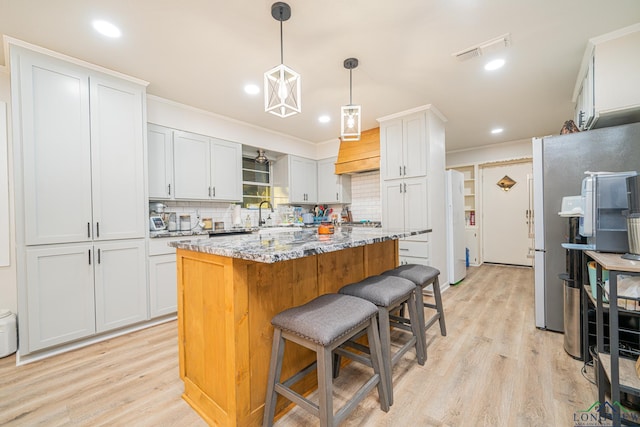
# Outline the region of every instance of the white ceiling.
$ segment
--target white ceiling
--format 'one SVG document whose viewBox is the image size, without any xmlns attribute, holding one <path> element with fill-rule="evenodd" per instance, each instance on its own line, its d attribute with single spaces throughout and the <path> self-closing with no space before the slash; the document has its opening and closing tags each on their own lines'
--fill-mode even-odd
<svg viewBox="0 0 640 427">
<path fill-rule="evenodd" d="M 187 1 L 165 0 L 55 0 L 0 0 L 0 33 L 148 81 L 149 93 L 312 142 L 325 142 L 339 136 L 339 109 L 349 101 L 349 72 L 342 67 L 344 59 L 356 56 L 361 64 L 353 72 L 353 103 L 363 105 L 363 129 L 377 127 L 376 118 L 426 104 L 434 104 L 447 118 L 447 151 L 558 133 L 564 121 L 572 118 L 574 85 L 588 39 L 640 22 L 640 0 L 329 0 L 315 1 L 289 0 L 293 17 L 284 23 L 284 63 L 302 75 L 302 114 L 283 119 L 264 112 L 262 94 L 251 97 L 243 92 L 244 85 L 251 82 L 262 86 L 263 72 L 280 63 L 279 23 L 271 15 L 272 0 Z M 511 33 L 511 46 L 503 51 L 507 63 L 501 70 L 490 73 L 483 70 L 484 57 L 460 62 L 452 54 L 506 33 Z M 106 39 L 93 31 L 90 21 L 97 18 L 111 20 L 124 32 L 120 40 Z M 330 114 L 332 122 L 322 125 L 317 120 L 321 114 Z M 488 133 L 495 126 L 505 130 L 498 136 Z"/>
</svg>

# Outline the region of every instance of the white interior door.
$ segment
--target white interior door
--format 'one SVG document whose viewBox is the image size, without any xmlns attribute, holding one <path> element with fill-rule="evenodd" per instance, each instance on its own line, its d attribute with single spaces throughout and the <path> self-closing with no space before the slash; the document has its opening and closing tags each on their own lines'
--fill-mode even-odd
<svg viewBox="0 0 640 427">
<path fill-rule="evenodd" d="M 482 168 L 482 232 L 483 258 L 484 262 L 531 266 L 533 261 L 532 257 L 529 222 L 530 204 L 530 187 L 529 183 L 532 172 L 532 162 L 501 165 Z"/>
</svg>

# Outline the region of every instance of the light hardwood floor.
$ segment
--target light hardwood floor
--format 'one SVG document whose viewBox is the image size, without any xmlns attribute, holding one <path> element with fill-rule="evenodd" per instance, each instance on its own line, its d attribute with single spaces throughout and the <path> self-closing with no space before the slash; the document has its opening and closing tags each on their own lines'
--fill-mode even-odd
<svg viewBox="0 0 640 427">
<path fill-rule="evenodd" d="M 582 362 L 574 360 L 563 351 L 563 335 L 535 329 L 533 314 L 533 270 L 526 268 L 487 265 L 470 269 L 466 280 L 443 293 L 448 335 L 441 337 L 436 325 L 428 333 L 428 360 L 423 367 L 417 365 L 411 351 L 393 370 L 395 403 L 387 414 L 379 410 L 377 395 L 374 391 L 344 423 L 349 426 L 572 426 L 575 411 L 587 409 L 597 398 L 596 388 L 581 375 Z M 15 426 L 202 426 L 206 425 L 181 398 L 182 386 L 178 373 L 176 322 L 172 322 L 20 367 L 15 367 L 15 355 L 0 359 L 0 425 Z M 336 382 L 335 402 L 340 402 L 359 381 L 361 369 L 353 364 L 344 368 Z M 277 422 L 277 426 L 317 425 L 317 421 L 299 408 L 295 408 Z"/>
</svg>

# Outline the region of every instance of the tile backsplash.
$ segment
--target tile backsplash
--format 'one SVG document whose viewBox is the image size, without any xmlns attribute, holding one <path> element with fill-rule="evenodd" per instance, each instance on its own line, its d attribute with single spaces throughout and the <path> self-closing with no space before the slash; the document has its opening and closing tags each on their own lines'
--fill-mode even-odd
<svg viewBox="0 0 640 427">
<path fill-rule="evenodd" d="M 356 174 L 351 176 L 352 202 L 350 207 L 354 221 L 368 220 L 373 221 L 381 221 L 381 205 L 380 182 L 380 171 L 374 171 L 370 172 Z"/>
<path fill-rule="evenodd" d="M 351 180 L 352 190 L 352 201 L 350 208 L 354 221 L 368 220 L 373 221 L 381 221 L 380 173 L 377 171 L 353 175 Z M 226 228 L 231 228 L 233 224 L 233 210 L 236 205 L 232 203 L 219 203 L 203 201 L 166 201 L 161 201 L 166 207 L 166 212 L 174 212 L 178 215 L 183 214 L 190 214 L 193 229 L 198 225 L 197 217 L 204 218 L 211 218 L 213 222 L 224 222 Z M 258 226 L 258 209 L 242 209 L 241 210 L 242 226 L 248 214 L 251 219 L 252 226 Z M 338 205 L 331 205 L 335 212 L 339 213 L 342 207 Z M 265 208 L 263 212 L 263 218 L 271 213 Z M 276 215 L 272 214 L 273 219 L 277 220 Z"/>
</svg>

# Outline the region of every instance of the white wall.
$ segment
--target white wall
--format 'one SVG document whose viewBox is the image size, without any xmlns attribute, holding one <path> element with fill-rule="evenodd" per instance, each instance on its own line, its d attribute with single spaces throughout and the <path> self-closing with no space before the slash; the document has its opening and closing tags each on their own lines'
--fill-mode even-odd
<svg viewBox="0 0 640 427">
<path fill-rule="evenodd" d="M 15 313 L 17 310 L 17 286 L 15 258 L 15 225 L 13 213 L 13 205 L 14 201 L 13 190 L 12 153 L 10 117 L 11 102 L 10 101 L 10 81 L 8 71 L 5 67 L 0 67 L 0 101 L 5 102 L 7 106 L 6 128 L 8 145 L 6 154 L 8 162 L 4 165 L 0 165 L 0 187 L 2 187 L 0 194 L 8 194 L 8 200 L 4 200 L 0 201 L 0 215 L 9 215 L 9 232 L 8 241 L 0 241 L 0 245 L 8 245 L 9 259 L 9 266 L 0 266 L 0 309 L 9 309 Z M 0 233 L 0 238 L 6 239 L 2 233 Z M 0 120 L 4 121 L 6 117 L 0 117 Z M 4 149 L 0 143 L 0 150 Z M 6 178 L 4 172 L 4 168 L 6 168 Z M 3 126 L 0 126 L 1 133 Z M 0 161 L 3 161 L 2 155 Z"/>
<path fill-rule="evenodd" d="M 272 151 L 296 155 L 312 159 L 317 159 L 316 144 L 300 139 L 270 131 L 199 109 L 151 95 L 147 95 L 147 120 L 151 123 L 235 142 Z"/>
<path fill-rule="evenodd" d="M 446 168 L 461 166 L 489 163 L 527 158 L 532 158 L 532 144 L 531 139 L 527 139 L 483 146 L 478 148 L 450 151 L 446 153 Z"/>
</svg>

